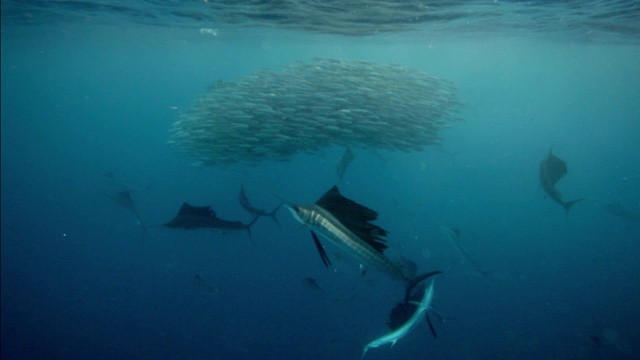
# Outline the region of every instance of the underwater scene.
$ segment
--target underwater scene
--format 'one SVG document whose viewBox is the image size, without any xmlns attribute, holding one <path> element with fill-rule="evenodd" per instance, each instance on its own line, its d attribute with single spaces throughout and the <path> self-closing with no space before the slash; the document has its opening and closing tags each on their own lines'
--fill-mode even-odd
<svg viewBox="0 0 640 360">
<path fill-rule="evenodd" d="M 625 0 L 550 1 L 286 0 L 25 0 L 1 0 L 1 357 L 12 359 L 640 359 L 640 2 Z"/>
</svg>

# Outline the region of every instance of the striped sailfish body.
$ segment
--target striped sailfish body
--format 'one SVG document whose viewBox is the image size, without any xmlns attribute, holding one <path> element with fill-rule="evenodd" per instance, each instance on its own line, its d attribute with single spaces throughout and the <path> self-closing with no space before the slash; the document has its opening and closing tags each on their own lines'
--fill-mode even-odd
<svg viewBox="0 0 640 360">
<path fill-rule="evenodd" d="M 400 267 L 394 263 L 368 243 L 356 235 L 324 208 L 314 204 L 309 206 L 293 206 L 292 209 L 297 215 L 298 220 L 305 224 L 312 230 L 324 237 L 345 252 L 349 254 L 364 265 L 382 270 L 392 276 L 404 280 L 409 280 Z"/>
<path fill-rule="evenodd" d="M 341 195 L 338 189 L 335 185 L 312 205 L 296 205 L 290 204 L 286 205 L 298 221 L 310 228 L 317 248 L 326 266 L 330 265 L 329 260 L 322 246 L 317 238 L 316 233 L 329 240 L 335 245 L 356 259 L 363 265 L 381 270 L 391 276 L 409 282 L 412 275 L 403 273 L 403 269 L 387 258 L 382 252 L 387 248 L 386 239 L 387 231 L 380 227 L 371 223 L 378 216 L 376 212 Z"/>
</svg>

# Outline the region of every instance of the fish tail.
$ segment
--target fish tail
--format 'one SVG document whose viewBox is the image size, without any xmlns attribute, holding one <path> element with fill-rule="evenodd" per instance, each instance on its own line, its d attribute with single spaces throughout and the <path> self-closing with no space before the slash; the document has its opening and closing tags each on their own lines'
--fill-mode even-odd
<svg viewBox="0 0 640 360">
<path fill-rule="evenodd" d="M 250 224 L 247 224 L 247 229 L 250 229 L 258 219 L 261 216 L 257 215 L 248 223 Z"/>
<path fill-rule="evenodd" d="M 565 210 L 566 215 L 568 216 L 569 212 L 573 205 L 579 202 L 586 200 L 588 198 L 581 198 L 575 200 L 564 202 L 562 204 Z"/>
<path fill-rule="evenodd" d="M 248 233 L 249 238 L 252 244 L 255 245 L 255 243 L 252 236 L 251 228 L 258 219 L 261 216 L 257 215 L 246 225 L 246 229 Z"/>
<path fill-rule="evenodd" d="M 439 274 L 443 272 L 438 270 L 419 275 L 413 278 L 408 280 L 408 282 L 405 293 L 405 303 L 409 302 L 412 290 L 421 282 L 431 277 Z"/>
<path fill-rule="evenodd" d="M 137 220 L 137 222 L 140 227 L 142 231 L 142 237 L 143 241 L 146 235 L 147 227 L 145 223 L 142 219 L 141 215 L 139 214 L 137 210 L 136 209 L 135 213 Z"/>
<path fill-rule="evenodd" d="M 283 204 L 284 203 L 280 203 L 276 208 L 269 213 L 268 214 L 269 217 L 273 219 L 273 220 L 278 226 L 282 226 L 281 225 L 275 216 L 276 213 Z"/>
</svg>

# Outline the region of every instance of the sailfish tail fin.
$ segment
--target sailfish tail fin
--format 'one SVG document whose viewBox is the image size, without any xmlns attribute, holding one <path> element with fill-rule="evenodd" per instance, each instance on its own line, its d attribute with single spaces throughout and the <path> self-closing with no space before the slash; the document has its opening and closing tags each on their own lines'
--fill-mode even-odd
<svg viewBox="0 0 640 360">
<path fill-rule="evenodd" d="M 581 198 L 575 200 L 564 202 L 562 204 L 565 210 L 566 215 L 568 216 L 569 212 L 573 205 L 579 202 L 583 202 L 581 201 L 587 200 L 587 198 Z"/>
<path fill-rule="evenodd" d="M 279 209 L 284 203 L 281 202 L 276 208 L 269 213 L 268 214 L 268 215 L 278 226 L 282 226 L 281 225 L 275 216 L 276 213 Z"/>
<path fill-rule="evenodd" d="M 251 231 L 251 228 L 258 219 L 261 216 L 256 215 L 246 226 L 246 229 L 249 236 L 249 238 L 252 244 L 255 245 L 254 239 L 253 239 Z"/>
<path fill-rule="evenodd" d="M 406 289 L 405 294 L 405 303 L 408 303 L 410 299 L 411 293 L 413 289 L 416 286 L 423 281 L 431 277 L 439 274 L 443 272 L 441 271 L 434 271 L 426 273 L 417 276 L 411 279 L 409 279 Z"/>
</svg>

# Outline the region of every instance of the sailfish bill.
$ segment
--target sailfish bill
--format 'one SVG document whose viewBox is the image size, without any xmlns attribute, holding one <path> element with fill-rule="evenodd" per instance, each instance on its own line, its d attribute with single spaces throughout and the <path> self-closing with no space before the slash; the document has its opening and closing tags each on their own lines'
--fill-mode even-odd
<svg viewBox="0 0 640 360">
<path fill-rule="evenodd" d="M 407 295 L 415 285 L 427 278 L 441 272 L 435 271 L 415 277 L 411 274 L 406 273 L 403 268 L 387 258 L 383 253 L 387 247 L 386 240 L 387 231 L 371 222 L 377 219 L 377 212 L 343 196 L 335 185 L 334 186 L 312 205 L 305 205 L 285 204 L 296 220 L 310 228 L 314 242 L 324 264 L 328 267 L 330 262 L 316 234 L 320 235 L 334 244 L 353 257 L 363 265 L 376 268 L 392 277 L 407 282 Z"/>
</svg>

